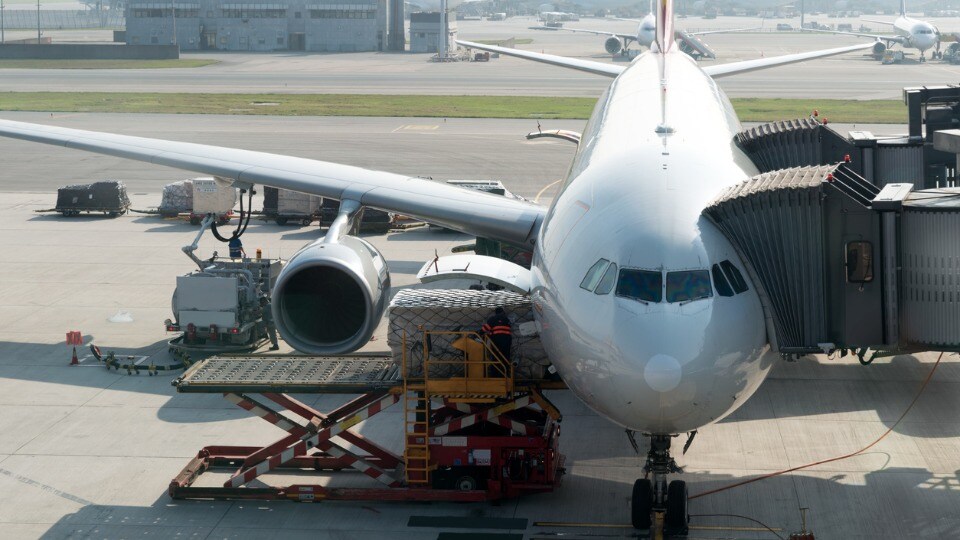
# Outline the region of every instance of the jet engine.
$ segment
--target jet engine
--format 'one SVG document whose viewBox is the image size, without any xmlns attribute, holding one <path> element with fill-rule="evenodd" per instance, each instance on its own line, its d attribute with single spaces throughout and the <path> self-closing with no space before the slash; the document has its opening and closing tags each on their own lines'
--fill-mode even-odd
<svg viewBox="0 0 960 540">
<path fill-rule="evenodd" d="M 623 50 L 624 46 L 623 41 L 619 37 L 613 36 L 609 36 L 604 42 L 604 47 L 607 52 L 611 54 L 615 54 L 619 53 Z"/>
<path fill-rule="evenodd" d="M 887 48 L 884 43 L 878 41 L 878 42 L 874 43 L 872 50 L 874 56 L 881 57 L 884 53 Z"/>
<path fill-rule="evenodd" d="M 387 265 L 383 257 L 371 244 L 357 237 L 345 236 L 335 242 L 318 241 L 305 247 L 294 255 L 280 273 L 273 291 L 272 307 L 275 324 L 283 339 L 298 351 L 313 354 L 337 354 L 356 350 L 368 342 L 377 326 L 384 311 L 389 297 L 390 281 Z"/>
</svg>

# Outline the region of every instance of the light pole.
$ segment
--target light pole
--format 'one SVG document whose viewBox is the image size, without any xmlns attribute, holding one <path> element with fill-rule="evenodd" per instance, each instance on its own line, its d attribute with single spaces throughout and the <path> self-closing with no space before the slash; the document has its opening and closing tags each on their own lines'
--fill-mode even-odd
<svg viewBox="0 0 960 540">
<path fill-rule="evenodd" d="M 40 8 L 40 0 L 37 0 L 37 24 L 38 40 L 37 44 L 40 45 L 41 41 L 41 31 Z"/>
<path fill-rule="evenodd" d="M 172 44 L 177 45 L 176 22 L 176 5 L 175 0 L 172 0 L 172 25 L 173 31 Z"/>
<path fill-rule="evenodd" d="M 4 26 L 4 5 L 3 0 L 0 0 L 0 44 L 5 43 Z"/>
</svg>

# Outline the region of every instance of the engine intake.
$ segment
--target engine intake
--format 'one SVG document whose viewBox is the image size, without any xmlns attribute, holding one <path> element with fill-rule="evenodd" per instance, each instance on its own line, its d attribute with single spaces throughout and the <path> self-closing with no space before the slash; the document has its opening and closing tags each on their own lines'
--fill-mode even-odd
<svg viewBox="0 0 960 540">
<path fill-rule="evenodd" d="M 878 42 L 874 43 L 872 50 L 875 56 L 882 56 L 887 48 L 885 44 L 878 41 Z"/>
<path fill-rule="evenodd" d="M 604 47 L 607 52 L 611 54 L 616 54 L 622 51 L 624 46 L 623 42 L 620 38 L 613 36 L 607 38 L 604 42 Z"/>
<path fill-rule="evenodd" d="M 273 293 L 273 315 L 278 330 L 286 342 L 299 351 L 311 354 L 336 354 L 354 351 L 368 342 L 376 328 L 385 309 L 389 294 L 390 280 L 386 263 L 381 254 L 370 244 L 359 238 L 346 236 L 336 243 L 317 242 L 307 246 L 295 254 L 279 275 Z"/>
</svg>

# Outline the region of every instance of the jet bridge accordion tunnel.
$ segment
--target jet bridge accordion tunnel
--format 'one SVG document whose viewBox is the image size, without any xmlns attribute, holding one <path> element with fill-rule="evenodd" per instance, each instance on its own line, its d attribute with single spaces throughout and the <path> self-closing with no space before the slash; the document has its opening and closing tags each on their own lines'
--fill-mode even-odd
<svg viewBox="0 0 960 540">
<path fill-rule="evenodd" d="M 762 173 L 721 193 L 704 209 L 704 215 L 720 228 L 738 250 L 762 299 L 771 344 L 785 357 L 847 349 L 858 350 L 861 357 L 868 348 L 879 354 L 926 350 L 960 350 L 960 243 L 955 232 L 960 231 L 960 187 L 914 191 L 911 183 L 888 183 L 881 188 L 862 177 L 853 158 L 829 165 L 815 163 L 825 157 L 823 150 L 811 151 L 815 126 L 807 125 L 788 136 L 797 138 L 792 144 L 772 145 L 769 133 L 783 142 L 783 131 L 760 127 L 769 137 L 757 145 L 766 148 L 764 156 L 748 151 Z"/>
</svg>

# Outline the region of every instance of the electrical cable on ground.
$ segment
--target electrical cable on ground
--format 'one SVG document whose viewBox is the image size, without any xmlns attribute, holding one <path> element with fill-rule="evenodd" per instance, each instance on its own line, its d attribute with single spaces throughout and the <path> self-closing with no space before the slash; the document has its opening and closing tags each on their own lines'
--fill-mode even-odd
<svg viewBox="0 0 960 540">
<path fill-rule="evenodd" d="M 854 452 L 844 455 L 818 461 L 763 475 L 710 490 L 690 496 L 687 500 L 692 500 L 770 478 L 819 465 L 842 460 L 862 454 L 877 444 L 889 435 L 902 421 L 907 415 L 923 393 L 941 361 L 944 353 L 941 352 L 932 368 L 924 380 L 915 396 L 908 406 L 892 426 L 885 431 L 882 435 L 868 445 Z"/>
<path fill-rule="evenodd" d="M 785 540 L 785 538 L 772 528 L 759 520 L 742 515 L 736 514 L 690 514 L 689 518 L 700 517 L 733 517 L 749 521 L 757 524 L 766 529 L 780 539 Z"/>
</svg>

